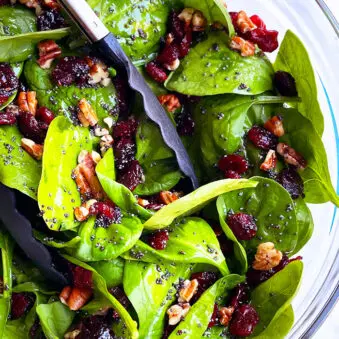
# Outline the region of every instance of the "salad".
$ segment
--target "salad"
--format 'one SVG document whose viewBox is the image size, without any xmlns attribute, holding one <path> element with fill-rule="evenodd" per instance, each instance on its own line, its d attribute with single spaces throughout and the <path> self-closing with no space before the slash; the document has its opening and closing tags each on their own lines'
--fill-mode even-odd
<svg viewBox="0 0 339 339">
<path fill-rule="evenodd" d="M 339 207 L 339 199 L 332 184 L 323 142 L 324 120 L 318 101 L 315 74 L 306 49 L 297 36 L 290 30 L 283 37 L 255 13 L 229 12 L 223 0 L 88 0 L 89 4 L 114 35 L 143 76 L 167 112 L 189 154 L 201 186 L 195 192 L 179 169 L 174 153 L 164 142 L 159 127 L 147 118 L 140 98 L 129 89 L 124 75 L 89 46 L 55 0 L 0 0 L 0 182 L 16 191 L 19 210 L 33 223 L 34 237 L 50 248 L 55 265 L 66 277 L 68 284 L 60 287 L 45 279 L 0 225 L 0 338 L 118 338 L 135 339 L 258 338 L 285 338 L 293 325 L 294 316 L 291 304 L 302 279 L 303 263 L 299 252 L 312 236 L 314 225 L 308 205 L 330 202 Z M 270 53 L 278 53 L 273 63 Z"/>
</svg>

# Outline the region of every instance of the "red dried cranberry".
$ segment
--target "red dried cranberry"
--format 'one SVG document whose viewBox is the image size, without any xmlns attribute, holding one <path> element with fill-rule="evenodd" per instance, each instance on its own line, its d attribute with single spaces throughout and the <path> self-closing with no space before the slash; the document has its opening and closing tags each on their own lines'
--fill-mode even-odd
<svg viewBox="0 0 339 339">
<path fill-rule="evenodd" d="M 163 204 L 155 203 L 151 203 L 146 206 L 145 207 L 145 208 L 150 210 L 157 211 L 161 209 L 166 205 Z"/>
<path fill-rule="evenodd" d="M 26 314 L 33 305 L 34 303 L 34 298 L 31 294 L 27 293 L 12 293 L 11 302 L 11 319 L 13 320 L 21 318 L 24 314 Z"/>
<path fill-rule="evenodd" d="M 58 11 L 54 9 L 50 9 L 52 10 L 46 10 L 41 13 L 37 18 L 37 26 L 39 31 L 44 31 L 57 29 L 61 28 L 65 26 L 65 21 L 64 19 Z"/>
<path fill-rule="evenodd" d="M 10 4 L 10 0 L 0 0 L 0 6 L 10 5 L 8 4 Z"/>
<path fill-rule="evenodd" d="M 166 325 L 165 329 L 164 327 L 164 332 L 162 338 L 163 339 L 168 339 L 172 332 L 173 332 L 177 325 Z"/>
<path fill-rule="evenodd" d="M 178 134 L 181 136 L 192 136 L 194 133 L 195 127 L 195 123 L 190 113 L 186 112 L 182 112 L 184 113 L 180 114 L 176 121 Z"/>
<path fill-rule="evenodd" d="M 253 21 L 252 22 L 258 27 L 256 28 L 262 29 L 266 29 L 266 25 L 262 19 L 257 15 L 254 15 L 249 18 Z"/>
<path fill-rule="evenodd" d="M 45 107 L 41 107 L 37 109 L 36 117 L 39 121 L 40 120 L 48 125 L 52 122 L 55 117 L 53 112 L 47 108 Z"/>
<path fill-rule="evenodd" d="M 294 168 L 286 168 L 279 173 L 276 179 L 278 183 L 280 183 L 289 193 L 293 199 L 296 199 L 301 196 L 304 196 L 304 184 L 302 179 L 298 173 Z"/>
<path fill-rule="evenodd" d="M 276 146 L 278 142 L 278 138 L 273 134 L 264 128 L 259 126 L 253 126 L 248 133 L 248 137 L 251 142 L 257 147 L 265 150 L 274 149 L 275 149 Z"/>
<path fill-rule="evenodd" d="M 90 316 L 82 319 L 80 323 L 75 327 L 81 331 L 76 337 L 78 339 L 99 338 L 112 339 L 117 338 L 112 329 L 112 319 L 109 314 L 105 316 L 97 315 Z"/>
<path fill-rule="evenodd" d="M 143 170 L 138 161 L 137 160 L 133 160 L 127 171 L 119 178 L 119 183 L 123 184 L 124 185 L 132 191 L 140 184 L 144 182 L 144 177 Z"/>
<path fill-rule="evenodd" d="M 214 309 L 209 323 L 208 326 L 208 328 L 211 328 L 217 325 L 218 325 L 219 320 L 218 317 L 218 313 L 219 311 L 218 306 L 215 302 L 214 307 Z"/>
<path fill-rule="evenodd" d="M 169 239 L 169 234 L 167 230 L 160 230 L 151 234 L 148 239 L 148 242 L 151 247 L 157 250 L 163 250 L 167 247 L 167 243 Z"/>
<path fill-rule="evenodd" d="M 245 38 L 253 43 L 257 44 L 260 49 L 264 52 L 272 52 L 276 50 L 279 46 L 278 37 L 279 32 L 274 30 L 258 29 L 260 28 L 253 30 L 246 33 L 244 35 Z"/>
<path fill-rule="evenodd" d="M 253 216 L 243 213 L 235 213 L 237 214 L 232 214 L 227 217 L 227 222 L 229 226 L 238 240 L 249 240 L 253 238 L 256 234 L 257 232 L 257 226 L 254 220 Z"/>
<path fill-rule="evenodd" d="M 240 179 L 241 177 L 241 175 L 234 171 L 230 170 L 224 172 L 224 177 L 227 179 Z"/>
<path fill-rule="evenodd" d="M 69 86 L 74 83 L 78 86 L 82 87 L 88 85 L 89 75 L 90 68 L 85 60 L 79 57 L 74 56 L 65 57 L 60 59 L 58 63 L 52 72 L 52 78 L 55 83 L 59 86 Z"/>
<path fill-rule="evenodd" d="M 90 208 L 90 214 L 93 215 L 98 215 L 104 217 L 108 224 L 109 224 L 113 223 L 116 219 L 117 215 L 116 214 L 116 209 L 114 204 L 110 204 L 105 202 L 95 202 Z"/>
<path fill-rule="evenodd" d="M 184 21 L 181 21 L 178 16 L 179 13 L 173 10 L 172 10 L 169 16 L 168 21 L 168 32 L 172 33 L 176 41 L 180 41 L 184 38 L 185 32 L 185 25 Z"/>
<path fill-rule="evenodd" d="M 252 306 L 248 305 L 243 305 L 238 308 L 234 312 L 230 323 L 229 330 L 231 334 L 236 336 L 245 337 L 251 335 L 259 321 L 259 317 L 256 311 Z"/>
<path fill-rule="evenodd" d="M 112 294 L 120 303 L 123 307 L 127 309 L 131 304 L 127 296 L 124 291 L 121 287 L 115 286 L 117 287 L 110 288 L 109 290 L 110 294 Z"/>
<path fill-rule="evenodd" d="M 238 16 L 238 12 L 229 12 L 230 16 L 231 17 L 234 28 L 237 30 L 238 25 L 237 24 Z"/>
<path fill-rule="evenodd" d="M 198 289 L 197 293 L 193 296 L 191 303 L 195 303 L 205 291 L 217 281 L 218 277 L 216 273 L 214 272 L 198 272 L 200 273 L 195 273 L 191 275 L 191 280 L 196 279 L 198 282 Z"/>
<path fill-rule="evenodd" d="M 156 62 L 163 65 L 170 65 L 179 57 L 179 53 L 178 49 L 176 45 L 172 43 L 173 44 L 167 45 L 165 45 L 164 49 L 161 51 L 157 57 Z"/>
<path fill-rule="evenodd" d="M 0 105 L 6 102 L 11 95 L 18 89 L 19 85 L 19 81 L 12 69 L 10 65 L 7 63 L 0 63 Z"/>
<path fill-rule="evenodd" d="M 117 170 L 122 171 L 129 167 L 131 163 L 134 159 L 135 152 L 136 150 L 135 143 L 132 139 L 128 138 L 123 138 L 118 141 L 118 142 L 114 144 L 115 163 Z"/>
<path fill-rule="evenodd" d="M 13 113 L 7 112 L 0 112 L 0 125 L 12 125 L 16 123 L 16 117 Z"/>
<path fill-rule="evenodd" d="M 128 115 L 129 107 L 129 101 L 132 94 L 127 81 L 126 77 L 121 76 L 117 75 L 113 80 L 113 83 L 115 87 L 117 94 L 118 103 L 117 107 L 119 116 L 121 117 L 126 116 Z"/>
<path fill-rule="evenodd" d="M 146 65 L 146 71 L 151 78 L 157 82 L 162 83 L 164 83 L 167 79 L 167 75 L 165 71 L 162 67 L 158 65 L 154 62 L 151 62 Z"/>
<path fill-rule="evenodd" d="M 181 59 L 185 57 L 189 52 L 191 47 L 192 41 L 192 31 L 190 30 L 188 30 L 185 35 L 183 39 L 178 45 L 179 58 Z"/>
<path fill-rule="evenodd" d="M 234 250 L 234 245 L 233 241 L 229 240 L 223 232 L 218 238 L 218 239 L 222 253 L 225 255 L 223 256 L 229 256 L 233 254 Z"/>
<path fill-rule="evenodd" d="M 219 161 L 218 165 L 219 169 L 225 172 L 228 171 L 233 171 L 239 174 L 241 174 L 245 173 L 248 169 L 248 163 L 245 158 L 239 155 L 235 154 L 230 154 L 232 155 L 226 155 L 222 157 Z"/>
<path fill-rule="evenodd" d="M 289 97 L 297 96 L 298 94 L 296 86 L 296 83 L 294 78 L 290 73 L 282 71 L 279 71 L 275 73 L 275 75 L 273 81 L 274 86 L 279 93 L 284 96 L 291 96 Z"/>
<path fill-rule="evenodd" d="M 237 308 L 241 305 L 248 302 L 249 297 L 248 299 L 249 288 L 247 284 L 241 283 L 243 284 L 238 284 L 234 290 L 231 300 L 230 306 Z"/>
<path fill-rule="evenodd" d="M 18 119 L 18 126 L 20 131 L 26 138 L 30 139 L 39 144 L 42 144 L 46 136 L 46 130 L 44 130 L 36 119 L 31 113 L 27 112 L 20 112 L 20 113 L 17 119 Z"/>
<path fill-rule="evenodd" d="M 114 139 L 123 138 L 131 138 L 135 136 L 138 125 L 138 123 L 134 118 L 130 118 L 126 121 L 121 121 L 117 123 L 114 127 L 113 131 L 113 135 Z"/>
<path fill-rule="evenodd" d="M 79 266 L 71 265 L 71 269 L 73 278 L 73 286 L 77 288 L 93 288 L 93 285 L 92 272 L 83 268 Z"/>
</svg>

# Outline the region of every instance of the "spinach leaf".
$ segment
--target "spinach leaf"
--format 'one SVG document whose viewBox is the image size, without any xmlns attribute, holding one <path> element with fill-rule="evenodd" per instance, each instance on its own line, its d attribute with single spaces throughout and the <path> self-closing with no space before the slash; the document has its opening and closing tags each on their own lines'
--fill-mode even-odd
<svg viewBox="0 0 339 339">
<path fill-rule="evenodd" d="M 55 339 L 62 338 L 68 329 L 71 325 L 75 316 L 75 312 L 73 312 L 65 305 L 58 301 L 46 304 L 41 304 L 37 306 L 36 311 L 39 318 L 42 329 L 45 335 L 49 339 Z"/>
<path fill-rule="evenodd" d="M 81 239 L 77 247 L 69 250 L 73 256 L 78 259 L 86 262 L 91 261 L 111 260 L 116 258 L 131 248 L 137 242 L 141 235 L 143 227 L 141 222 L 137 217 L 127 216 L 123 216 L 120 224 L 112 224 L 107 227 L 99 227 L 95 225 L 95 218 L 93 217 L 81 224 L 78 233 Z"/>
<path fill-rule="evenodd" d="M 41 162 L 34 159 L 25 151 L 21 147 L 21 138 L 23 137 L 16 126 L 0 126 L 0 181 L 5 185 L 18 190 L 34 199 L 37 199 L 37 191 L 41 175 Z"/>
<path fill-rule="evenodd" d="M 138 315 L 139 323 L 139 332 L 140 338 L 147 339 L 162 339 L 165 325 L 166 312 L 175 299 L 176 289 L 172 286 L 180 281 L 178 280 L 188 278 L 191 272 L 189 265 L 157 265 L 131 261 L 126 263 L 126 267 L 124 275 L 123 284 L 125 292 L 132 304 Z"/>
<path fill-rule="evenodd" d="M 258 245 L 264 242 L 273 242 L 279 250 L 286 253 L 290 253 L 295 249 L 298 239 L 298 225 L 292 199 L 289 194 L 281 185 L 270 179 L 259 177 L 255 177 L 252 179 L 259 184 L 255 188 L 247 189 L 237 192 L 230 192 L 219 197 L 218 206 L 222 216 L 226 216 L 231 210 L 235 213 L 241 212 L 249 214 L 255 217 L 258 230 L 256 235 L 253 239 L 246 241 L 239 241 L 242 246 L 249 252 L 255 252 Z M 226 235 L 229 234 L 230 229 L 226 228 Z M 244 258 L 239 255 L 239 260 Z"/>
<path fill-rule="evenodd" d="M 160 210 L 144 223 L 144 229 L 153 230 L 164 228 L 171 225 L 175 220 L 177 218 L 193 214 L 198 211 L 204 206 L 217 197 L 222 194 L 231 191 L 249 187 L 254 187 L 257 185 L 254 181 L 242 180 L 235 180 L 225 179 L 202 186 L 193 192 L 166 206 Z"/>
<path fill-rule="evenodd" d="M 227 35 L 223 32 L 211 32 L 206 40 L 198 44 L 190 50 L 189 54 L 182 60 L 179 67 L 176 71 L 172 72 L 165 83 L 165 87 L 169 90 L 188 95 L 204 96 L 228 93 L 235 93 L 245 95 L 259 94 L 272 89 L 273 67 L 265 57 L 259 56 L 248 57 L 244 58 L 237 52 L 232 50 L 228 47 L 229 39 Z"/>
<path fill-rule="evenodd" d="M 169 239 L 165 250 L 156 250 L 144 242 L 139 240 L 131 250 L 122 255 L 123 258 L 130 260 L 141 260 L 145 262 L 154 263 L 174 262 L 183 263 L 202 263 L 209 264 L 218 268 L 223 275 L 228 274 L 229 272 L 222 252 L 219 243 L 213 230 L 203 219 L 194 217 L 183 219 L 170 227 Z"/>
<path fill-rule="evenodd" d="M 290 73 L 295 78 L 298 94 L 302 98 L 302 102 L 298 103 L 297 108 L 299 112 L 311 121 L 315 129 L 320 136 L 323 134 L 324 128 L 324 120 L 318 100 L 317 86 L 315 78 L 315 75 L 311 61 L 306 48 L 297 36 L 292 31 L 288 30 L 281 44 L 277 58 L 274 64 L 274 69 L 277 71 L 285 71 Z"/>
<path fill-rule="evenodd" d="M 43 167 L 41 180 L 38 192 L 38 201 L 40 209 L 43 213 L 43 217 L 47 225 L 51 230 L 60 231 L 76 228 L 78 224 L 74 217 L 74 208 L 81 205 L 80 195 L 77 189 L 75 182 L 72 178 L 72 171 L 77 165 L 77 159 L 80 151 L 85 150 L 91 151 L 92 147 L 91 136 L 88 129 L 81 127 L 74 127 L 66 117 L 56 117 L 49 127 L 44 146 Z"/>
<path fill-rule="evenodd" d="M 80 236 L 76 236 L 72 238 L 69 240 L 64 240 L 56 239 L 52 237 L 46 237 L 45 234 L 36 230 L 33 230 L 34 237 L 44 244 L 48 246 L 60 249 L 69 248 L 73 248 L 78 246 L 79 242 L 81 242 L 81 238 Z"/>
<path fill-rule="evenodd" d="M 141 218 L 146 220 L 154 214 L 150 211 L 145 209 L 139 205 L 136 198 L 133 194 L 128 188 L 121 184 L 115 181 L 116 179 L 115 175 L 114 158 L 113 150 L 109 149 L 105 154 L 101 161 L 97 164 L 96 170 L 99 180 L 104 190 L 110 199 L 118 206 L 123 210 L 132 213 L 138 214 Z"/>
<path fill-rule="evenodd" d="M 123 280 L 125 266 L 125 262 L 124 260 L 120 258 L 110 260 L 97 262 L 93 262 L 89 263 L 105 280 L 108 288 L 114 287 L 122 284 Z"/>
<path fill-rule="evenodd" d="M 300 284 L 303 268 L 303 263 L 300 261 L 294 261 L 289 264 L 282 270 L 254 289 L 251 294 L 251 301 L 252 305 L 256 310 L 258 312 L 260 321 L 256 327 L 252 337 L 255 337 L 265 332 L 265 329 L 275 322 L 285 311 L 290 305 L 292 299 L 297 291 Z"/>
</svg>

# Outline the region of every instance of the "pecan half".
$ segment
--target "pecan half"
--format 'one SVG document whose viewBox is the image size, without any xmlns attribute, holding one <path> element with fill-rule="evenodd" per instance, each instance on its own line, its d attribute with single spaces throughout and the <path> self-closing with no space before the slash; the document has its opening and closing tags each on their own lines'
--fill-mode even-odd
<svg viewBox="0 0 339 339">
<path fill-rule="evenodd" d="M 21 147 L 34 158 L 38 160 L 41 160 L 43 155 L 43 145 L 37 144 L 32 140 L 31 139 L 23 138 L 21 140 Z"/>
<path fill-rule="evenodd" d="M 243 38 L 236 36 L 232 38 L 230 46 L 232 49 L 240 51 L 242 56 L 246 57 L 249 56 L 253 56 L 255 53 L 255 45 L 251 42 L 243 39 Z"/>
<path fill-rule="evenodd" d="M 179 292 L 179 296 L 178 300 L 180 303 L 189 302 L 196 293 L 197 293 L 199 284 L 197 279 L 193 279 L 192 281 L 188 280 L 185 280 L 183 285 L 183 289 L 182 287 Z"/>
<path fill-rule="evenodd" d="M 248 16 L 245 11 L 241 11 L 238 13 L 237 24 L 237 25 L 241 33 L 244 33 L 257 29 L 257 27 Z"/>
<path fill-rule="evenodd" d="M 49 40 L 41 42 L 38 44 L 39 54 L 39 58 L 37 61 L 41 68 L 45 69 L 49 69 L 51 66 L 54 59 L 60 56 L 61 56 L 62 52 L 59 46 L 52 40 Z"/>
<path fill-rule="evenodd" d="M 74 210 L 74 214 L 76 219 L 80 222 L 82 222 L 88 219 L 90 215 L 90 210 L 91 206 L 95 204 L 98 201 L 94 199 L 91 199 L 82 204 L 80 207 L 76 207 Z"/>
<path fill-rule="evenodd" d="M 279 143 L 277 146 L 277 152 L 283 157 L 285 162 L 288 164 L 292 165 L 302 170 L 306 168 L 307 166 L 307 162 L 300 153 L 299 153 L 291 147 L 288 145 L 284 143 Z"/>
<path fill-rule="evenodd" d="M 66 286 L 62 291 L 59 297 L 61 302 L 68 306 L 71 310 L 76 311 L 83 307 L 90 299 L 91 298 L 93 293 L 92 289 L 88 288 L 81 288 Z"/>
<path fill-rule="evenodd" d="M 160 200 L 166 205 L 167 205 L 179 199 L 180 195 L 179 193 L 175 192 L 165 191 L 161 191 L 159 195 L 160 195 Z"/>
<path fill-rule="evenodd" d="M 255 270 L 266 271 L 264 270 L 269 270 L 279 265 L 280 262 L 282 258 L 282 252 L 276 249 L 274 243 L 270 242 L 266 242 L 268 243 L 263 243 L 258 246 L 256 256 L 255 254 L 255 259 L 252 265 L 252 266 Z"/>
<path fill-rule="evenodd" d="M 277 159 L 276 152 L 273 150 L 269 150 L 269 151 L 266 156 L 265 161 L 261 164 L 260 169 L 264 171 L 268 171 L 275 168 L 277 163 Z"/>
<path fill-rule="evenodd" d="M 18 96 L 18 103 L 19 109 L 25 112 L 29 112 L 33 115 L 35 116 L 37 109 L 38 102 L 36 98 L 36 92 L 34 91 L 30 91 L 26 92 L 20 92 Z"/>
<path fill-rule="evenodd" d="M 84 127 L 92 126 L 92 127 L 96 125 L 97 124 L 99 119 L 98 119 L 97 115 L 90 104 L 88 102 L 84 97 L 83 99 L 81 99 L 78 105 L 79 109 L 78 117 L 81 123 Z"/>
<path fill-rule="evenodd" d="M 173 94 L 164 94 L 166 95 L 162 95 L 158 96 L 158 99 L 161 104 L 161 105 L 165 106 L 168 112 L 172 113 L 181 107 L 181 104 L 177 96 Z"/>
<path fill-rule="evenodd" d="M 86 179 L 81 170 L 81 166 L 79 165 L 73 170 L 72 175 L 72 177 L 75 181 L 76 185 L 83 200 L 86 200 L 91 197 L 91 189 L 89 184 Z"/>
<path fill-rule="evenodd" d="M 283 125 L 282 117 L 280 116 L 275 116 L 270 119 L 264 124 L 264 128 L 266 129 L 278 137 L 282 137 L 285 133 Z"/>
</svg>

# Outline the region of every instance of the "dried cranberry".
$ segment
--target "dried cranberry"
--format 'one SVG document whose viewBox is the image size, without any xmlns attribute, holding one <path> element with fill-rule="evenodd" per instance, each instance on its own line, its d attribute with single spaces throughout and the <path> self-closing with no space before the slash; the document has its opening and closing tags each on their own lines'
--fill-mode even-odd
<svg viewBox="0 0 339 339">
<path fill-rule="evenodd" d="M 16 123 L 16 116 L 12 113 L 8 113 L 0 112 L 0 125 L 12 125 Z"/>
<path fill-rule="evenodd" d="M 219 320 L 218 317 L 218 313 L 219 311 L 218 306 L 215 302 L 214 307 L 214 309 L 212 314 L 211 317 L 210 321 L 208 325 L 208 328 L 211 328 L 217 325 L 218 325 Z"/>
<path fill-rule="evenodd" d="M 116 168 L 120 171 L 122 171 L 129 167 L 132 162 L 134 159 L 134 157 L 136 149 L 135 143 L 132 139 L 128 138 L 123 138 L 118 141 L 118 142 L 114 144 L 115 162 Z"/>
<path fill-rule="evenodd" d="M 275 75 L 273 80 L 274 86 L 279 93 L 284 96 L 288 96 L 293 97 L 298 95 L 296 84 L 294 77 L 289 73 L 284 71 L 276 71 Z"/>
<path fill-rule="evenodd" d="M 112 318 L 108 316 L 95 315 L 87 317 L 81 320 L 77 327 L 81 331 L 76 337 L 78 339 L 99 338 L 112 339 L 116 338 L 116 337 L 112 329 Z"/>
<path fill-rule="evenodd" d="M 179 58 L 184 58 L 189 52 L 191 47 L 192 41 L 192 31 L 190 30 L 188 30 L 185 35 L 183 39 L 178 45 Z"/>
<path fill-rule="evenodd" d="M 119 223 L 121 218 L 121 216 L 120 209 L 116 207 L 113 203 L 109 202 L 95 202 L 90 208 L 90 214 L 92 215 L 96 215 L 97 217 L 97 226 L 107 226 L 113 223 Z"/>
<path fill-rule="evenodd" d="M 244 35 L 246 39 L 250 41 L 253 43 L 257 44 L 260 49 L 264 52 L 272 52 L 276 50 L 279 46 L 278 37 L 279 32 L 274 30 L 270 30 L 260 29 L 259 28 L 248 32 Z"/>
<path fill-rule="evenodd" d="M 137 160 L 133 160 L 127 171 L 119 178 L 119 183 L 123 184 L 124 185 L 132 191 L 140 184 L 144 182 L 144 177 L 143 170 L 138 161 Z"/>
<path fill-rule="evenodd" d="M 18 89 L 19 85 L 19 81 L 12 69 L 10 65 L 7 63 L 0 63 L 0 105 L 6 102 L 11 95 Z"/>
<path fill-rule="evenodd" d="M 57 29 L 61 28 L 65 26 L 65 21 L 64 19 L 58 11 L 54 9 L 50 9 L 52 10 L 46 10 L 41 13 L 37 18 L 37 26 L 39 31 L 44 31 Z"/>
<path fill-rule="evenodd" d="M 93 285 L 92 272 L 83 268 L 83 267 L 72 265 L 71 264 L 71 268 L 73 280 L 73 286 L 77 288 L 93 288 Z"/>
<path fill-rule="evenodd" d="M 173 44 L 167 45 L 165 45 L 164 49 L 161 51 L 157 57 L 156 62 L 163 65 L 170 65 L 179 57 L 179 53 L 178 49 L 176 45 L 172 43 Z"/>
<path fill-rule="evenodd" d="M 254 15 L 250 17 L 250 18 L 255 25 L 260 29 L 264 29 L 264 30 L 266 29 L 266 25 L 262 19 L 257 15 Z"/>
<path fill-rule="evenodd" d="M 301 196 L 304 196 L 304 184 L 302 179 L 298 173 L 294 168 L 286 168 L 279 173 L 276 179 L 278 183 L 280 183 L 289 193 L 293 199 L 296 199 Z"/>
<path fill-rule="evenodd" d="M 151 203 L 147 205 L 146 204 L 145 208 L 150 210 L 157 211 L 161 209 L 165 206 L 164 204 L 156 203 Z"/>
<path fill-rule="evenodd" d="M 253 238 L 256 234 L 257 230 L 257 226 L 254 220 L 253 216 L 243 213 L 235 213 L 237 214 L 232 214 L 227 217 L 227 222 L 229 226 L 238 240 L 249 240 Z"/>
<path fill-rule="evenodd" d="M 157 82 L 162 83 L 164 83 L 167 79 L 167 75 L 165 71 L 162 67 L 158 65 L 154 62 L 151 62 L 146 65 L 146 71 L 151 78 Z"/>
<path fill-rule="evenodd" d="M 27 112 L 20 112 L 20 113 L 17 119 L 18 119 L 18 126 L 20 131 L 26 138 L 30 139 L 39 144 L 42 144 L 46 136 L 46 130 L 44 130 L 36 119 L 31 113 Z"/>
<path fill-rule="evenodd" d="M 89 75 L 90 68 L 85 60 L 79 57 L 73 56 L 65 57 L 60 59 L 58 63 L 52 72 L 52 78 L 55 83 L 59 86 L 69 86 L 74 83 L 81 87 L 88 85 Z"/>
<path fill-rule="evenodd" d="M 245 158 L 239 155 L 235 154 L 230 154 L 232 155 L 226 155 L 221 158 L 218 163 L 218 165 L 219 169 L 225 172 L 228 171 L 233 171 L 239 174 L 241 174 L 245 173 L 248 169 L 248 163 Z"/>
<path fill-rule="evenodd" d="M 114 127 L 113 131 L 113 135 L 114 139 L 123 138 L 131 138 L 135 136 L 138 125 L 138 123 L 134 118 L 130 118 L 127 120 L 118 122 Z"/>
<path fill-rule="evenodd" d="M 113 79 L 113 83 L 115 87 L 117 94 L 118 103 L 117 107 L 120 118 L 128 115 L 129 107 L 129 103 L 130 99 L 133 94 L 130 89 L 126 77 L 120 76 L 122 75 L 118 75 Z"/>
<path fill-rule="evenodd" d="M 238 16 L 238 12 L 229 12 L 230 16 L 231 17 L 234 28 L 237 30 L 238 25 L 237 24 Z"/>
<path fill-rule="evenodd" d="M 224 172 L 224 177 L 227 179 L 240 179 L 241 177 L 241 175 L 236 172 L 231 170 L 228 170 Z"/>
<path fill-rule="evenodd" d="M 123 307 L 127 309 L 131 304 L 127 296 L 124 291 L 121 287 L 115 286 L 117 287 L 110 288 L 109 291 L 120 303 Z"/>
<path fill-rule="evenodd" d="M 10 5 L 8 4 L 10 4 L 10 0 L 0 0 L 0 6 Z"/>
<path fill-rule="evenodd" d="M 247 284 L 241 283 L 243 284 L 238 284 L 234 290 L 231 300 L 230 306 L 237 308 L 241 305 L 248 302 L 249 296 L 248 298 L 249 292 L 249 288 Z"/>
<path fill-rule="evenodd" d="M 185 25 L 184 21 L 181 21 L 178 16 L 178 12 L 172 10 L 169 16 L 168 21 L 168 31 L 173 34 L 174 38 L 179 42 L 180 41 L 184 38 L 185 32 Z"/>
<path fill-rule="evenodd" d="M 259 321 L 259 317 L 256 311 L 252 306 L 248 305 L 243 305 L 237 308 L 233 314 L 232 319 L 230 323 L 229 330 L 231 334 L 236 336 L 245 337 L 251 335 Z"/>
<path fill-rule="evenodd" d="M 163 339 L 168 339 L 172 332 L 173 332 L 177 325 L 166 325 L 165 329 L 164 327 L 164 332 L 162 338 Z"/>
<path fill-rule="evenodd" d="M 196 279 L 198 282 L 198 290 L 197 292 L 192 299 L 192 303 L 196 302 L 205 291 L 216 282 L 218 278 L 217 273 L 213 272 L 201 272 L 197 273 L 193 273 L 191 276 L 191 280 Z"/>
<path fill-rule="evenodd" d="M 234 250 L 234 245 L 233 241 L 229 240 L 223 232 L 218 238 L 218 239 L 222 253 L 225 255 L 223 256 L 229 256 L 233 254 Z"/>
<path fill-rule="evenodd" d="M 39 319 L 36 319 L 33 324 L 29 331 L 29 338 L 40 339 L 44 339 L 45 337 L 43 333 L 41 325 Z"/>
<path fill-rule="evenodd" d="M 52 122 L 55 117 L 53 112 L 47 108 L 45 107 L 41 107 L 37 109 L 36 117 L 39 121 L 40 120 L 48 125 Z"/>
<path fill-rule="evenodd" d="M 169 239 L 169 234 L 167 230 L 160 230 L 151 234 L 148 238 L 148 242 L 151 247 L 157 250 L 163 250 L 167 247 L 167 243 Z"/>
<path fill-rule="evenodd" d="M 26 314 L 33 305 L 34 303 L 34 298 L 31 294 L 27 293 L 12 293 L 11 302 L 11 319 L 13 320 L 21 318 L 24 314 Z"/>
<path fill-rule="evenodd" d="M 274 149 L 275 149 L 276 146 L 278 142 L 278 138 L 273 134 L 264 128 L 259 126 L 253 126 L 248 133 L 248 137 L 251 142 L 257 147 L 265 150 Z"/>
<path fill-rule="evenodd" d="M 195 127 L 195 123 L 190 113 L 186 112 L 181 113 L 176 120 L 178 134 L 181 136 L 192 136 L 194 133 Z"/>
</svg>

